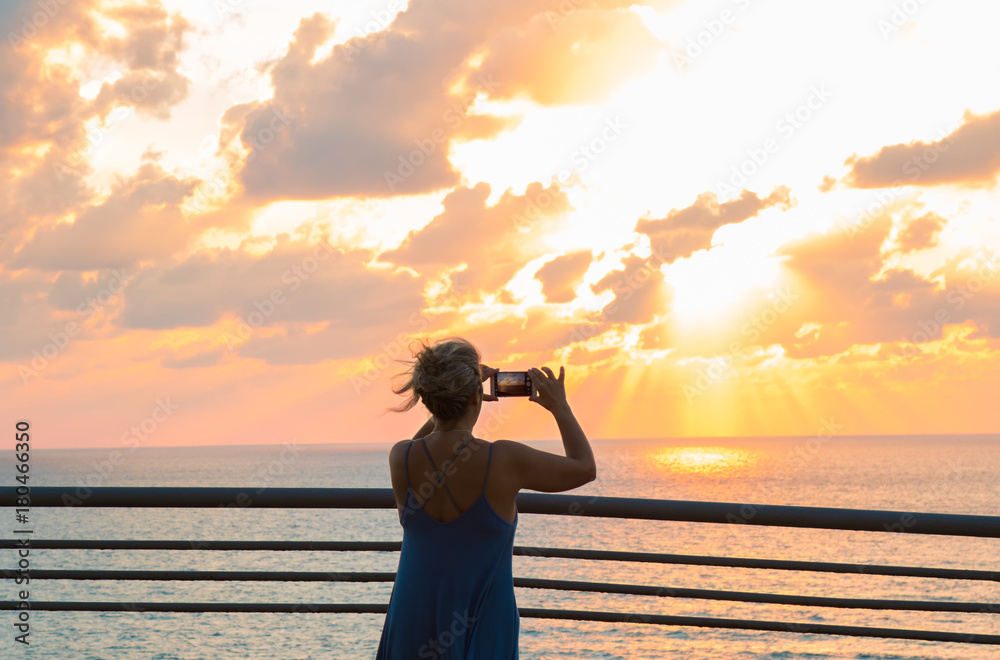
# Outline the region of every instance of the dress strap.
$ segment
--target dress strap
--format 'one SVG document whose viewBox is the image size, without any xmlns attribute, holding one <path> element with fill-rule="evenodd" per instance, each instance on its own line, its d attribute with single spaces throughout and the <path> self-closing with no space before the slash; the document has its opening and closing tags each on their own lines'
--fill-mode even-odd
<svg viewBox="0 0 1000 660">
<path fill-rule="evenodd" d="M 483 493 L 485 493 L 489 475 L 489 470 L 492 457 L 493 444 L 491 441 L 489 449 L 488 460 L 486 468 L 486 473 L 484 479 L 483 489 Z"/>
<path fill-rule="evenodd" d="M 424 505 L 429 499 L 438 485 L 443 485 L 448 496 L 456 510 L 459 514 L 463 513 L 451 493 L 447 485 L 444 481 L 445 472 L 458 454 L 474 437 L 470 435 L 445 463 L 443 471 L 438 469 L 432 457 L 426 444 L 426 441 L 422 442 L 422 446 L 428 459 L 435 470 L 435 478 L 431 492 L 424 501 Z"/>
<path fill-rule="evenodd" d="M 408 445 L 405 455 L 404 464 L 404 469 L 406 477 L 407 490 L 410 491 L 410 484 L 408 468 L 408 458 L 409 452 L 412 447 L 414 441 L 412 439 Z"/>
</svg>

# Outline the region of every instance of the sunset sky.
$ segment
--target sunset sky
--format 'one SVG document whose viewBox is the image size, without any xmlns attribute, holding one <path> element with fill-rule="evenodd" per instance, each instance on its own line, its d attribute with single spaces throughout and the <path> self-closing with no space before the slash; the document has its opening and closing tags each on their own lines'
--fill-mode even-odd
<svg viewBox="0 0 1000 660">
<path fill-rule="evenodd" d="M 37 448 L 392 441 L 411 436 L 424 420 L 424 409 L 382 414 L 401 400 L 390 389 L 417 339 L 462 336 L 477 344 L 487 364 L 508 370 L 565 365 L 570 402 L 591 439 L 834 434 L 996 433 L 1000 363 L 1000 230 L 996 184 L 1000 173 L 1000 3 L 846 0 L 833 7 L 791 0 L 698 2 L 415 0 L 263 2 L 259 0 L 128 2 L 36 0 L 0 3 L 0 306 L 0 383 L 6 420 L 30 419 Z M 490 439 L 558 438 L 552 417 L 533 402 L 517 399 L 485 404 L 478 435 Z"/>
</svg>

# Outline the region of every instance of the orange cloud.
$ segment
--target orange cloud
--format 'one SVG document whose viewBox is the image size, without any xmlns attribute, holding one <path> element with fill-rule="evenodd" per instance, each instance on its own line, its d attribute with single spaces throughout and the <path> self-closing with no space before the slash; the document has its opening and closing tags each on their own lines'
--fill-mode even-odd
<svg viewBox="0 0 1000 660">
<path fill-rule="evenodd" d="M 1000 141 L 1000 111 L 985 115 L 975 115 L 967 110 L 960 126 L 937 141 L 929 143 L 920 141 L 883 147 L 877 154 L 865 157 L 852 156 L 845 162 L 852 167 L 843 182 L 857 188 L 875 188 L 902 185 L 930 186 L 948 184 L 992 188 L 1000 168 L 1000 149 L 995 148 Z"/>
<path fill-rule="evenodd" d="M 944 218 L 931 212 L 909 222 L 902 230 L 897 238 L 900 252 L 905 254 L 933 247 L 938 244 L 938 235 L 947 222 Z"/>
<path fill-rule="evenodd" d="M 75 38 L 91 45 L 96 43 L 97 37 L 92 17 L 93 2 L 80 1 L 61 6 L 49 17 L 35 5 L 25 3 L 21 12 L 12 12 L 0 27 L 8 42 L 0 59 L 0 89 L 2 93 L 2 121 L 0 125 L 0 178 L 4 183 L 4 194 L 0 195 L 0 233 L 7 237 L 0 245 L 0 258 L 9 259 L 17 245 L 29 234 L 32 219 L 57 218 L 89 196 L 83 181 L 90 169 L 78 159 L 75 168 L 65 166 L 76 148 L 85 143 L 84 121 L 88 113 L 88 105 L 78 94 L 79 82 L 68 67 L 47 63 L 44 58 L 50 49 Z M 43 25 L 35 16 L 36 11 L 46 20 Z"/>
<path fill-rule="evenodd" d="M 194 188 L 196 179 L 180 180 L 166 173 L 154 162 L 144 162 L 131 178 L 115 185 L 107 199 L 80 212 L 74 222 L 47 226 L 39 229 L 13 260 L 14 267 L 32 267 L 53 270 L 91 270 L 122 267 L 144 260 L 166 257 L 188 246 L 194 237 L 192 230 L 186 223 L 179 208 L 181 202 Z"/>
<path fill-rule="evenodd" d="M 593 258 L 593 251 L 587 250 L 562 255 L 544 264 L 534 275 L 543 285 L 543 292 L 548 302 L 561 303 L 570 302 L 575 299 L 575 290 L 590 266 Z"/>
<path fill-rule="evenodd" d="M 460 181 L 447 156 L 452 141 L 490 138 L 516 125 L 521 119 L 476 114 L 469 109 L 479 93 L 498 100 L 526 93 L 543 103 L 573 103 L 604 98 L 625 79 L 653 67 L 658 43 L 632 11 L 601 11 L 575 6 L 558 14 L 555 28 L 537 3 L 524 0 L 497 3 L 484 0 L 446 0 L 411 4 L 385 29 L 335 46 L 329 56 L 312 64 L 315 52 L 333 33 L 335 24 L 320 13 L 301 21 L 286 55 L 271 68 L 274 98 L 227 114 L 220 149 L 226 150 L 235 136 L 250 153 L 239 174 L 245 197 L 252 199 L 317 199 L 346 196 L 373 197 L 423 193 L 456 186 Z M 620 6 L 624 2 L 598 4 Z"/>
<path fill-rule="evenodd" d="M 624 269 L 610 272 L 592 286 L 592 290 L 596 293 L 611 289 L 616 296 L 600 312 L 599 323 L 618 323 L 635 324 L 652 322 L 656 316 L 666 313 L 669 307 L 670 288 L 664 280 L 660 267 L 663 263 L 655 254 L 647 258 L 632 256 L 624 258 Z"/>
<path fill-rule="evenodd" d="M 501 10 L 479 6 L 485 3 L 444 3 L 417 3 L 398 16 L 389 29 L 336 46 L 329 56 L 311 65 L 315 50 L 332 35 L 335 25 L 320 13 L 302 21 L 287 52 L 272 68 L 273 99 L 240 110 L 241 117 L 231 116 L 243 145 L 252 152 L 240 175 L 246 197 L 257 199 L 316 199 L 340 196 L 376 197 L 427 192 L 456 185 L 459 179 L 447 158 L 448 144 L 469 118 L 468 109 L 478 92 L 493 93 L 498 83 L 487 72 L 471 75 L 466 90 L 456 95 L 449 90 L 464 79 L 463 64 L 477 42 L 492 30 Z M 464 127 L 480 137 L 489 137 L 508 125 L 504 120 Z M 453 14 L 470 19 L 462 30 L 450 29 L 436 19 Z"/>
<path fill-rule="evenodd" d="M 103 133 L 87 132 L 84 122 L 97 116 L 107 121 L 113 107 L 130 106 L 154 117 L 167 118 L 170 108 L 185 97 L 188 80 L 178 73 L 178 57 L 188 25 L 180 16 L 169 17 L 157 1 L 136 7 L 104 7 L 97 1 L 52 4 L 52 11 L 39 11 L 39 5 L 24 4 L 23 13 L 9 16 L 11 47 L 0 60 L 0 88 L 4 89 L 3 127 L 0 131 L 0 174 L 11 195 L 0 197 L 0 232 L 7 236 L 0 248 L 0 257 L 9 260 L 18 246 L 31 238 L 35 226 L 81 211 L 96 193 L 87 188 L 85 181 L 92 172 L 89 162 L 95 143 L 103 139 Z M 61 53 L 76 47 L 82 71 L 110 60 L 124 64 L 123 77 L 113 84 L 106 82 L 96 98 L 88 103 L 79 93 L 81 81 L 71 68 L 47 57 L 52 53 Z M 97 18 L 116 23 L 125 36 L 109 35 L 101 31 Z"/>
<path fill-rule="evenodd" d="M 164 120 L 170 118 L 170 109 L 188 96 L 190 80 L 178 71 L 179 55 L 184 47 L 184 36 L 192 28 L 179 13 L 169 17 L 163 6 L 157 3 L 148 5 L 112 7 L 104 12 L 104 17 L 116 21 L 126 33 L 123 37 L 105 37 L 97 48 L 102 54 L 125 63 L 128 68 L 124 75 L 114 83 L 104 83 L 93 103 L 95 110 L 104 117 L 112 106 L 132 106 L 142 113 Z"/>
<path fill-rule="evenodd" d="M 749 190 L 744 190 L 739 198 L 719 204 L 714 192 L 703 192 L 691 206 L 670 211 L 666 217 L 658 219 L 640 218 L 634 230 L 649 236 L 653 254 L 646 258 L 630 257 L 625 260 L 625 268 L 611 272 L 591 288 L 595 292 L 612 289 L 616 297 L 600 312 L 600 322 L 650 323 L 669 310 L 671 290 L 665 281 L 660 267 L 681 258 L 690 257 L 696 250 L 709 249 L 716 230 L 724 225 L 739 223 L 772 206 L 780 206 L 786 210 L 794 204 L 787 187 L 777 187 L 764 199 Z M 668 343 L 667 337 L 673 332 L 654 328 L 642 334 L 643 347 L 658 348 Z"/>
<path fill-rule="evenodd" d="M 781 343 L 790 357 L 812 357 L 837 354 L 855 345 L 901 342 L 914 345 L 936 340 L 943 336 L 944 326 L 972 322 L 982 336 L 996 336 L 1000 329 L 1000 262 L 991 250 L 963 250 L 930 276 L 942 278 L 940 283 L 922 277 L 909 270 L 899 268 L 883 270 L 888 253 L 882 247 L 889 234 L 891 218 L 883 216 L 852 243 L 839 233 L 816 235 L 784 245 L 778 252 L 787 257 L 784 266 L 792 276 L 793 286 L 800 288 L 802 302 L 783 315 L 766 336 L 774 343 Z"/>
<path fill-rule="evenodd" d="M 371 253 L 336 249 L 325 240 L 292 240 L 283 233 L 269 252 L 259 256 L 240 249 L 202 250 L 175 264 L 168 263 L 143 269 L 128 287 L 121 321 L 126 327 L 159 329 L 211 326 L 228 316 L 234 316 L 250 330 L 278 326 L 284 323 L 314 324 L 328 322 L 352 334 L 364 335 L 364 328 L 394 321 L 420 309 L 422 286 L 413 276 L 388 269 L 367 267 Z M 340 347 L 332 346 L 316 355 L 341 351 Z"/>
<path fill-rule="evenodd" d="M 738 223 L 756 215 L 764 209 L 778 205 L 787 210 L 794 204 L 787 187 L 776 187 L 767 197 L 762 199 L 755 193 L 744 189 L 739 198 L 720 204 L 714 192 L 703 192 L 690 207 L 671 210 L 666 217 L 659 219 L 642 218 L 636 223 L 635 231 L 648 235 L 654 252 L 662 262 L 671 262 L 678 258 L 688 257 L 697 250 L 710 248 L 715 231 L 723 225 Z"/>
<path fill-rule="evenodd" d="M 471 188 L 458 188 L 446 196 L 443 202 L 444 211 L 422 229 L 410 232 L 399 247 L 381 254 L 380 260 L 419 269 L 425 275 L 453 270 L 465 263 L 466 269 L 450 274 L 455 289 L 470 295 L 483 291 L 492 293 L 501 290 L 513 276 L 530 261 L 546 253 L 545 237 L 560 228 L 566 214 L 571 207 L 564 191 L 555 181 L 546 188 L 537 182 L 530 184 L 523 195 L 515 195 L 508 189 L 493 206 L 486 206 L 491 186 L 482 182 Z"/>
</svg>

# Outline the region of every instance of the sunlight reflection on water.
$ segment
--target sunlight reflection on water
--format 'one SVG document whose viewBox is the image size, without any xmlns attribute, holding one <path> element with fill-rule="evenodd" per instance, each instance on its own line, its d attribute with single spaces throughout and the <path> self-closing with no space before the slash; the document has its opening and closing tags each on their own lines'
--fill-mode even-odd
<svg viewBox="0 0 1000 660">
<path fill-rule="evenodd" d="M 663 448 L 652 450 L 646 457 L 653 465 L 673 472 L 692 473 L 719 473 L 733 471 L 753 466 L 757 462 L 759 452 L 722 446 L 687 446 Z"/>
</svg>

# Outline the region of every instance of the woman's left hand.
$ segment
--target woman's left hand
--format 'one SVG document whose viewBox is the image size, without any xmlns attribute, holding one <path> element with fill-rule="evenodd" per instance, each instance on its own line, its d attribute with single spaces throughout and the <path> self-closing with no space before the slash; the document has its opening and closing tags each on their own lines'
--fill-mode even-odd
<svg viewBox="0 0 1000 660">
<path fill-rule="evenodd" d="M 482 376 L 482 381 L 485 382 L 493 377 L 493 375 L 499 372 L 499 369 L 489 367 L 483 364 L 480 364 L 480 368 Z M 483 401 L 497 401 L 498 397 L 494 394 L 486 393 L 484 387 Z"/>
</svg>

